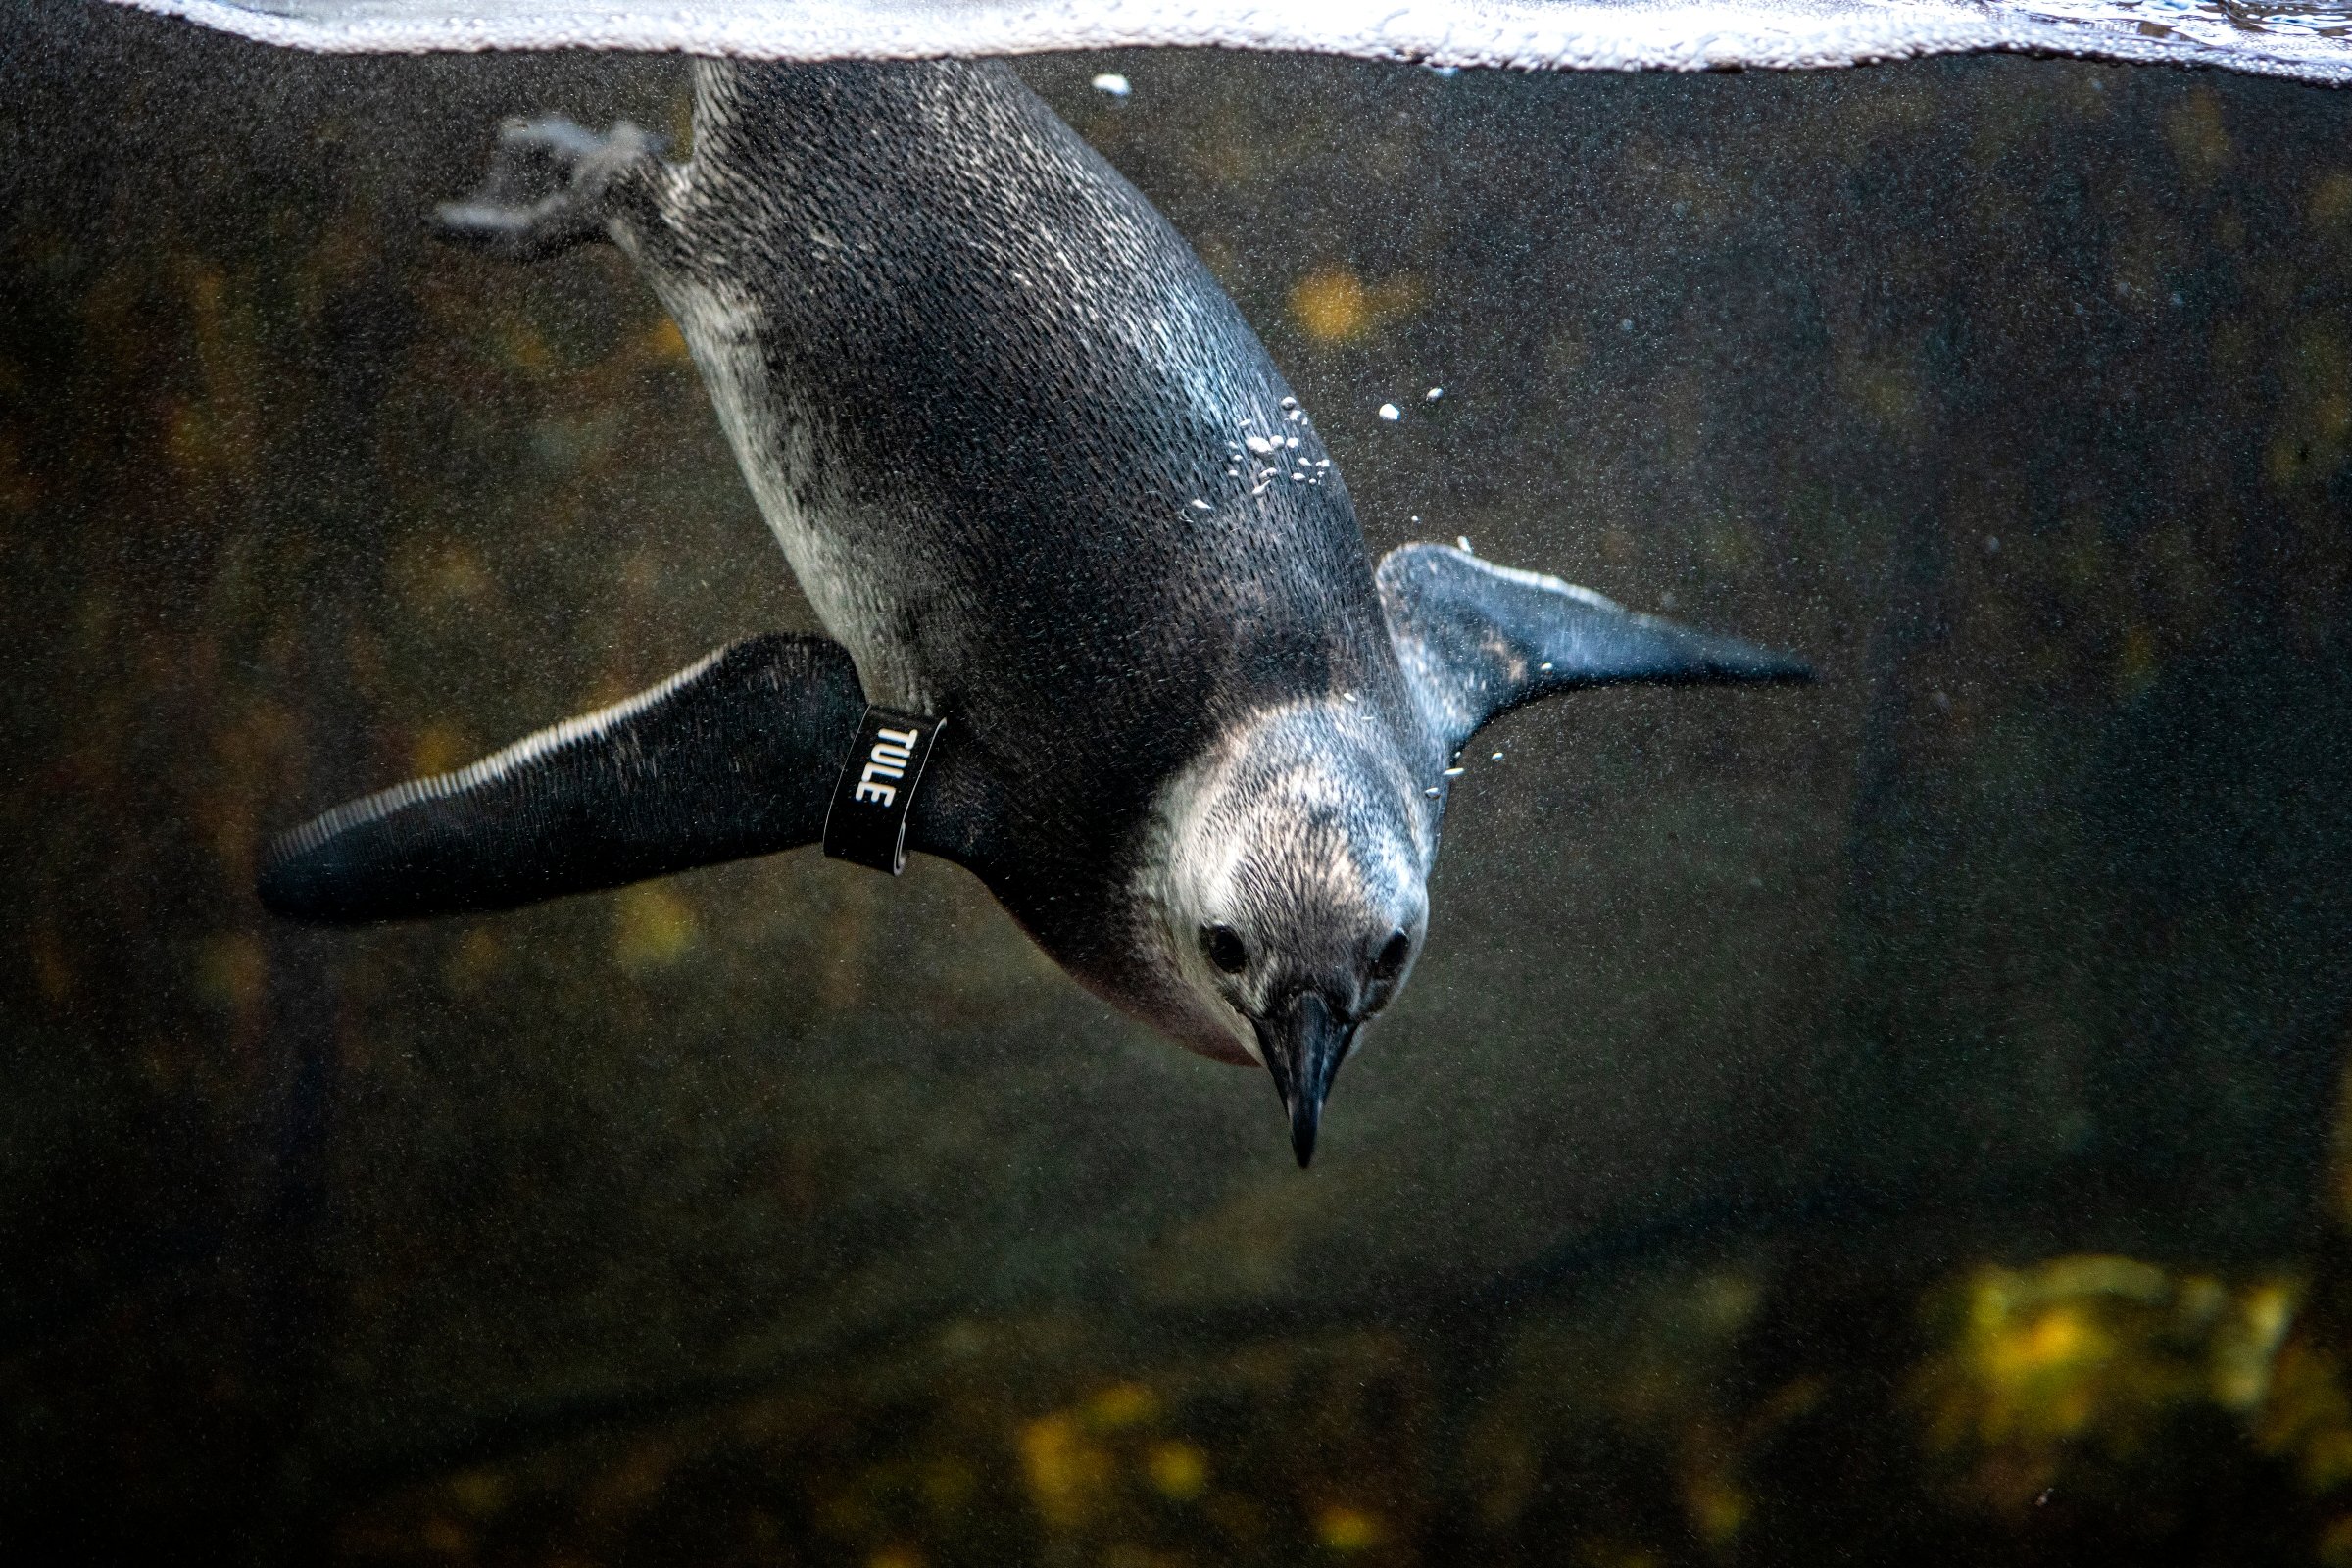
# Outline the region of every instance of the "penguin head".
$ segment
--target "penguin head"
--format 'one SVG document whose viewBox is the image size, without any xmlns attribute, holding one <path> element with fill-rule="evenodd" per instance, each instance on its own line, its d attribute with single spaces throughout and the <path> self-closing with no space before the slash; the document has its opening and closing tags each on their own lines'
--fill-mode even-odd
<svg viewBox="0 0 2352 1568">
<path fill-rule="evenodd" d="M 1293 1147 L 1301 1168 L 1309 1163 L 1332 1078 L 1353 1051 L 1366 1024 L 1398 995 L 1420 951 L 1427 921 L 1427 876 L 1435 847 L 1435 826 L 1393 741 L 1369 706 L 1345 700 L 1285 706 L 1236 728 L 1174 793 L 1155 900 L 1166 954 L 1193 1019 L 1225 1032 L 1271 1074 L 1289 1118 Z"/>
</svg>

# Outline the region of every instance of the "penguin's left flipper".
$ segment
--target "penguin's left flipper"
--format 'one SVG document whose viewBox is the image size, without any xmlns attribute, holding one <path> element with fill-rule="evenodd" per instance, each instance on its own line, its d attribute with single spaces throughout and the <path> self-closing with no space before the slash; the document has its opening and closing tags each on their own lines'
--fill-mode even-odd
<svg viewBox="0 0 2352 1568">
<path fill-rule="evenodd" d="M 1799 683 L 1813 678 L 1809 664 L 1794 657 L 1627 610 L 1602 596 L 1552 577 L 1495 565 L 1451 547 L 1413 542 L 1389 553 L 1378 568 L 1378 583 L 1395 643 L 1436 729 L 1457 748 L 1486 723 L 1526 703 L 1570 690 L 1616 683 Z"/>
<path fill-rule="evenodd" d="M 265 856 L 258 883 L 262 903 L 278 913 L 315 921 L 360 922 L 505 908 L 816 842 L 820 838 L 839 767 L 858 732 L 866 705 L 848 651 L 822 638 L 772 634 L 732 643 L 648 692 L 535 734 L 457 772 L 414 780 L 336 808 L 274 840 Z"/>
</svg>

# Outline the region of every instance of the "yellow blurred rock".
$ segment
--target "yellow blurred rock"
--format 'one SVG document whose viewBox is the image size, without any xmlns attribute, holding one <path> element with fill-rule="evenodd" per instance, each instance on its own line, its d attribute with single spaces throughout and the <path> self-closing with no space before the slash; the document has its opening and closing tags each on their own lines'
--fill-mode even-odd
<svg viewBox="0 0 2352 1568">
<path fill-rule="evenodd" d="M 1347 1553 L 1364 1550 L 1379 1544 L 1385 1538 L 1385 1528 L 1377 1516 L 1361 1508 L 1344 1504 L 1333 1504 L 1320 1509 L 1316 1518 L 1316 1538 L 1321 1544 L 1334 1551 Z"/>
<path fill-rule="evenodd" d="M 698 939 L 699 925 L 691 906 L 662 883 L 648 883 L 625 889 L 614 898 L 612 948 L 613 960 L 625 970 L 638 971 L 667 966 L 682 957 Z"/>
</svg>

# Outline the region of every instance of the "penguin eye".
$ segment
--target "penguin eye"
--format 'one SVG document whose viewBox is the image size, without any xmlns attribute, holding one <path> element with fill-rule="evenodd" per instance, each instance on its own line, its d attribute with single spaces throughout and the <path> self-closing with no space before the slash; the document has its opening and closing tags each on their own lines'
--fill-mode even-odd
<svg viewBox="0 0 2352 1568">
<path fill-rule="evenodd" d="M 1400 929 L 1392 934 L 1375 959 L 1372 968 L 1372 977 L 1377 982 L 1387 982 L 1393 980 L 1402 971 L 1411 950 L 1410 938 L 1406 932 Z"/>
<path fill-rule="evenodd" d="M 1201 951 L 1214 967 L 1229 975 L 1238 974 L 1246 968 L 1249 960 L 1248 949 L 1239 933 L 1229 925 L 1218 923 L 1203 926 L 1200 933 Z"/>
</svg>

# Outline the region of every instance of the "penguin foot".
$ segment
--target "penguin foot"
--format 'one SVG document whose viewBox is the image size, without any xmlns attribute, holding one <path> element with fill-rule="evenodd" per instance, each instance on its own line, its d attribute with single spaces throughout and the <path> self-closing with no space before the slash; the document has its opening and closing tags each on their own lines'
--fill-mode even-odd
<svg viewBox="0 0 2352 1568">
<path fill-rule="evenodd" d="M 618 197 L 640 175 L 661 169 L 662 140 L 627 122 L 617 122 L 609 133 L 599 136 L 561 115 L 506 122 L 483 187 L 472 198 L 437 206 L 434 224 L 442 237 L 514 261 L 535 261 L 585 243 L 612 238 L 612 223 L 625 215 Z"/>
</svg>

